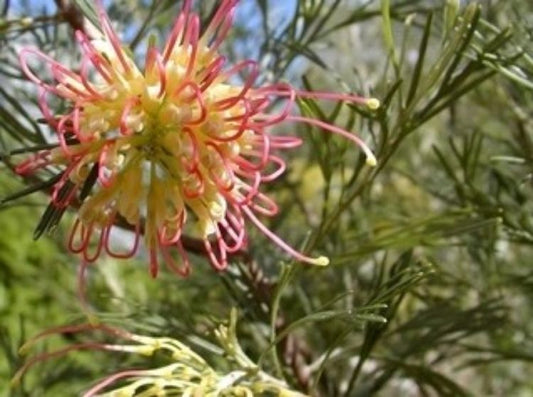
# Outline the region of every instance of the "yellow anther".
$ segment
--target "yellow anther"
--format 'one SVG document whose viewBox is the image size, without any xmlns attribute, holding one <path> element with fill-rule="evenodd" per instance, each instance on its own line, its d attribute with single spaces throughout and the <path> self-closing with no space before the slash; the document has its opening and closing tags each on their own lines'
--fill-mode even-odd
<svg viewBox="0 0 533 397">
<path fill-rule="evenodd" d="M 329 258 L 325 256 L 320 256 L 315 259 L 312 264 L 319 266 L 328 266 L 330 262 Z"/>
<path fill-rule="evenodd" d="M 371 98 L 367 100 L 366 104 L 369 109 L 373 110 L 377 110 L 381 105 L 380 101 L 378 99 L 374 98 Z"/>
</svg>

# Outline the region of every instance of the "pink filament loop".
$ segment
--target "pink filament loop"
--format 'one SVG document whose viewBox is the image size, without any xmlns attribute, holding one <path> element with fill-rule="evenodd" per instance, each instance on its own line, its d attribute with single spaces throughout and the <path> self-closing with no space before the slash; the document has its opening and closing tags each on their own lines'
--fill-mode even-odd
<svg viewBox="0 0 533 397">
<path fill-rule="evenodd" d="M 266 166 L 268 162 L 269 156 L 268 152 L 265 150 L 265 146 L 262 146 L 262 152 L 249 150 L 247 151 L 242 151 L 240 156 L 234 159 L 235 163 L 245 170 L 252 171 L 262 171 Z M 243 155 L 253 158 L 258 158 L 261 160 L 256 164 L 250 161 L 243 157 Z"/>
<path fill-rule="evenodd" d="M 158 98 L 162 97 L 165 92 L 166 88 L 166 71 L 161 56 L 155 47 L 150 47 L 147 52 L 146 59 L 146 67 L 145 69 L 146 73 L 150 72 L 153 67 L 157 67 L 157 71 L 159 76 L 160 89 L 157 96 Z"/>
<path fill-rule="evenodd" d="M 183 3 L 181 13 L 187 16 L 188 15 L 189 15 L 191 11 L 192 1 L 193 0 L 184 0 Z"/>
<path fill-rule="evenodd" d="M 367 105 L 369 99 L 351 94 L 338 93 L 330 92 L 312 91 L 298 90 L 294 90 L 296 96 L 303 98 L 307 98 L 328 100 L 332 100 L 343 101 L 363 105 Z M 273 89 L 270 93 L 280 96 L 291 96 L 290 92 L 282 89 L 278 90 L 276 86 L 270 87 Z M 258 90 L 269 90 L 269 87 L 263 87 Z"/>
<path fill-rule="evenodd" d="M 251 105 L 254 114 L 257 114 L 265 110 L 269 107 L 271 103 L 270 99 L 266 96 L 256 96 L 254 92 L 254 95 L 251 95 L 249 101 Z"/>
<path fill-rule="evenodd" d="M 52 163 L 51 156 L 51 150 L 44 150 L 33 155 L 28 159 L 24 161 L 15 167 L 15 173 L 22 176 L 26 175 L 31 174 L 37 170 L 43 168 L 47 166 Z"/>
<path fill-rule="evenodd" d="M 189 56 L 187 69 L 186 74 L 187 78 L 190 77 L 195 65 L 197 56 L 200 25 L 200 23 L 198 15 L 192 14 L 188 22 L 187 29 L 184 35 L 183 45 L 186 50 L 190 44 L 192 51 Z"/>
<path fill-rule="evenodd" d="M 234 228 L 238 229 L 242 229 L 244 233 L 246 231 L 244 228 L 245 224 L 245 221 L 239 206 L 235 205 L 232 205 L 233 209 L 236 213 L 234 214 L 228 210 L 227 212 L 226 210 L 226 219 L 230 225 L 231 224 Z"/>
<path fill-rule="evenodd" d="M 88 243 L 89 237 L 92 230 L 92 225 L 88 230 L 83 224 L 79 218 L 77 218 L 74 223 L 71 230 L 69 237 L 68 246 L 69 251 L 73 252 L 73 253 L 77 254 L 83 251 Z M 80 238 L 80 243 L 77 247 L 74 242 L 77 233 L 79 228 L 81 240 Z"/>
<path fill-rule="evenodd" d="M 24 364 L 17 372 L 14 377 L 14 379 L 18 379 L 23 374 L 36 364 L 52 358 L 61 357 L 66 355 L 72 351 L 89 350 L 89 349 L 96 350 L 109 350 L 108 346 L 104 344 L 100 343 L 90 342 L 80 343 L 74 345 L 68 346 L 58 350 L 52 352 L 39 354 L 33 357 Z"/>
<path fill-rule="evenodd" d="M 183 154 L 181 157 L 181 162 L 183 167 L 190 173 L 194 172 L 198 167 L 200 161 L 199 146 L 198 141 L 196 136 L 189 127 L 184 127 L 182 132 L 186 134 L 190 141 L 192 151 L 188 157 L 189 153 Z"/>
<path fill-rule="evenodd" d="M 68 245 L 68 249 L 72 252 L 77 254 L 81 252 L 83 253 L 83 258 L 87 263 L 91 263 L 95 261 L 99 256 L 101 252 L 103 244 L 103 231 L 101 231 L 98 240 L 97 246 L 92 256 L 89 256 L 89 246 L 91 237 L 94 231 L 94 224 L 93 222 L 87 227 L 77 218 L 72 228 L 69 238 Z M 78 234 L 78 228 L 80 240 L 79 241 L 79 245 L 76 246 L 75 243 L 76 234 Z"/>
<path fill-rule="evenodd" d="M 261 181 L 261 174 L 258 172 L 254 172 L 251 174 L 244 175 L 249 178 L 253 177 L 252 185 L 247 185 L 242 181 L 226 196 L 231 203 L 238 206 L 242 206 L 250 204 L 254 197 L 258 194 Z M 236 170 L 236 174 L 242 174 L 242 172 Z M 244 193 L 240 191 L 241 189 L 245 191 Z"/>
<path fill-rule="evenodd" d="M 215 80 L 220 73 L 226 61 L 225 56 L 219 56 L 212 62 L 199 74 L 198 78 L 201 83 L 201 92 L 205 91 Z"/>
<path fill-rule="evenodd" d="M 211 149 L 213 154 L 214 152 L 228 177 L 226 182 L 217 175 L 216 170 L 208 169 L 209 173 L 212 178 L 219 189 L 225 191 L 231 191 L 234 186 L 234 176 L 230 166 L 227 159 L 223 156 L 219 148 L 211 142 L 207 142 L 206 147 Z"/>
<path fill-rule="evenodd" d="M 125 73 L 129 74 L 131 70 L 130 66 L 127 62 L 119 40 L 113 29 L 109 20 L 106 14 L 101 0 L 97 0 L 96 2 L 98 10 L 98 14 L 101 27 L 103 28 L 104 32 L 112 46 L 122 66 Z"/>
<path fill-rule="evenodd" d="M 370 149 L 368 147 L 365 142 L 358 137 L 341 128 L 331 124 L 315 119 L 299 116 L 290 116 L 286 119 L 289 121 L 301 122 L 318 127 L 324 130 L 341 136 L 353 142 L 361 148 L 365 154 L 369 157 L 373 156 Z"/>
<path fill-rule="evenodd" d="M 201 172 L 197 169 L 195 169 L 191 172 L 189 172 L 189 175 L 195 175 L 197 179 L 194 180 L 194 182 L 198 182 L 199 186 L 194 190 L 192 190 L 196 188 L 190 188 L 187 186 L 187 182 L 184 182 L 183 191 L 184 195 L 189 199 L 197 198 L 204 194 L 205 190 L 205 186 L 204 179 Z"/>
<path fill-rule="evenodd" d="M 235 10 L 235 6 L 238 0 L 224 0 L 217 10 L 206 30 L 205 36 L 212 36 L 207 38 L 210 52 L 215 52 L 224 40 L 233 23 L 233 19 Z"/>
<path fill-rule="evenodd" d="M 134 132 L 127 124 L 127 119 L 130 113 L 134 106 L 138 105 L 139 101 L 137 98 L 133 98 L 129 100 L 128 100 L 122 111 L 120 118 L 120 133 L 124 136 L 129 136 L 133 134 Z"/>
<path fill-rule="evenodd" d="M 86 100 L 89 96 L 88 94 L 76 88 L 69 82 L 65 80 L 65 74 L 62 74 L 61 68 L 54 64 L 49 67 L 50 68 L 52 75 L 57 82 L 72 92 L 73 96 L 68 99 L 75 100 L 81 97 L 82 100 Z M 68 76 L 77 80 L 75 81 L 81 82 L 81 78 L 77 75 L 73 75 L 76 77 Z M 62 96 L 65 97 L 64 93 Z"/>
<path fill-rule="evenodd" d="M 55 87 L 44 82 L 33 73 L 27 63 L 26 58 L 27 54 L 32 54 L 45 61 L 51 69 L 53 77 L 57 80 L 57 76 L 62 75 L 60 74 L 66 75 L 77 81 L 80 81 L 80 77 L 64 66 L 36 49 L 28 48 L 24 48 L 19 53 L 19 59 L 23 73 L 32 81 L 47 91 L 52 92 L 58 96 L 65 97 L 64 93 L 63 93 Z"/>
<path fill-rule="evenodd" d="M 158 235 L 159 243 L 163 246 L 168 246 L 176 244 L 180 240 L 182 232 L 185 219 L 185 212 L 186 211 L 182 210 L 171 219 L 170 219 L 165 223 L 170 223 L 174 222 L 177 224 L 173 225 L 174 230 L 173 234 L 167 235 L 169 229 L 166 224 L 159 229 Z"/>
<path fill-rule="evenodd" d="M 32 338 L 30 340 L 27 344 L 29 343 L 33 344 L 44 338 L 55 334 L 59 336 L 59 335 L 72 334 L 84 331 L 95 331 L 93 330 L 102 331 L 110 335 L 127 339 L 131 339 L 132 335 L 128 332 L 120 329 L 101 324 L 85 323 L 80 324 L 61 326 L 55 327 L 51 329 L 48 329 L 38 334 Z"/>
<path fill-rule="evenodd" d="M 53 115 L 51 109 L 50 109 L 46 100 L 47 91 L 44 87 L 40 86 L 38 88 L 38 101 L 39 107 L 44 117 L 51 128 L 56 129 L 57 125 L 56 119 Z"/>
<path fill-rule="evenodd" d="M 88 64 L 90 60 L 88 56 L 85 53 L 82 58 L 80 72 L 80 79 L 83 85 L 86 89 L 93 97 L 92 99 L 101 100 L 105 98 L 93 88 L 91 84 L 88 80 Z"/>
<path fill-rule="evenodd" d="M 163 256 L 166 265 L 175 273 L 183 277 L 187 277 L 190 273 L 190 263 L 187 255 L 184 249 L 180 240 L 178 240 L 173 246 L 176 247 L 179 254 L 182 259 L 182 265 L 180 266 L 178 265 L 172 256 L 169 251 L 172 246 L 166 246 L 161 247 L 161 252 Z"/>
<path fill-rule="evenodd" d="M 224 72 L 220 75 L 220 79 L 224 81 L 228 79 L 232 75 L 238 73 L 242 70 L 247 67 L 251 67 L 251 71 L 249 75 L 246 79 L 242 89 L 240 93 L 234 97 L 226 98 L 222 100 L 215 103 L 214 106 L 219 110 L 226 110 L 232 107 L 237 103 L 243 98 L 244 98 L 255 81 L 259 73 L 259 70 L 257 62 L 250 60 L 246 60 L 239 63 L 228 70 Z"/>
<path fill-rule="evenodd" d="M 101 149 L 98 161 L 99 166 L 98 169 L 98 180 L 101 185 L 105 188 L 109 188 L 114 182 L 116 178 L 116 169 L 114 170 L 106 165 L 109 149 L 112 145 L 116 145 L 114 141 L 106 142 Z"/>
<path fill-rule="evenodd" d="M 108 70 L 106 70 L 108 66 L 107 62 L 103 62 L 103 58 L 98 52 L 88 38 L 84 33 L 80 31 L 76 31 L 75 35 L 83 51 L 85 56 L 87 56 L 94 66 L 95 68 L 100 74 L 109 84 L 113 84 L 113 80 Z"/>
<path fill-rule="evenodd" d="M 126 370 L 118 372 L 107 377 L 100 381 L 90 389 L 84 393 L 82 397 L 93 397 L 99 395 L 102 390 L 120 380 L 130 378 L 139 378 L 145 376 L 149 376 L 152 372 L 149 370 L 137 370 L 133 369 L 131 370 Z"/>
<path fill-rule="evenodd" d="M 206 238 L 203 240 L 205 248 L 213 268 L 218 271 L 222 271 L 226 269 L 228 264 L 227 261 L 227 253 L 225 249 L 222 237 L 217 227 L 216 230 L 216 236 L 217 246 L 216 253 L 213 248 L 210 240 Z"/>
<path fill-rule="evenodd" d="M 228 70 L 224 72 L 220 75 L 220 79 L 224 81 L 234 74 L 238 73 L 242 70 L 247 67 L 251 67 L 251 71 L 249 75 L 246 79 L 240 93 L 233 97 L 223 99 L 215 103 L 215 107 L 219 110 L 224 110 L 229 109 L 234 106 L 240 100 L 245 97 L 249 90 L 252 86 L 256 79 L 259 74 L 259 67 L 256 62 L 248 59 L 239 63 Z"/>
<path fill-rule="evenodd" d="M 236 213 L 232 213 L 230 210 L 226 211 L 226 215 L 225 220 L 229 226 L 235 230 L 239 230 L 239 234 L 243 233 L 243 244 L 247 243 L 246 242 L 246 236 L 245 221 L 241 211 L 240 207 L 236 205 L 232 205 L 233 209 Z"/>
<path fill-rule="evenodd" d="M 82 107 L 77 105 L 73 109 L 72 114 L 72 129 L 77 139 L 82 143 L 90 141 L 94 139 L 94 136 L 89 136 L 87 137 L 83 135 L 81 130 L 80 129 L 80 122 Z"/>
<path fill-rule="evenodd" d="M 277 149 L 288 149 L 295 148 L 299 146 L 303 143 L 303 139 L 296 137 L 282 136 L 278 136 L 270 135 L 270 147 Z M 253 143 L 260 143 L 262 142 L 258 140 L 258 141 Z"/>
<path fill-rule="evenodd" d="M 271 217 L 276 215 L 280 211 L 277 205 L 274 201 L 264 194 L 259 192 L 257 192 L 253 195 L 253 199 L 257 199 L 261 202 L 258 203 L 253 201 L 247 206 L 254 210 L 254 211 L 263 215 Z M 250 188 L 247 186 L 243 186 L 243 190 L 247 190 Z"/>
<path fill-rule="evenodd" d="M 56 128 L 59 142 L 61 148 L 64 154 L 68 157 L 72 157 L 73 155 L 72 151 L 70 150 L 66 140 L 65 135 L 66 135 L 72 132 L 72 128 L 68 128 L 65 123 L 71 122 L 71 117 L 72 116 L 68 115 L 60 117 L 59 121 Z"/>
<path fill-rule="evenodd" d="M 159 74 L 160 84 L 160 89 L 158 95 L 159 98 L 163 96 L 166 90 L 166 71 L 162 61 L 161 57 L 158 53 L 155 59 Z"/>
<path fill-rule="evenodd" d="M 183 29 L 185 25 L 186 15 L 182 12 L 178 17 L 173 27 L 166 45 L 163 51 L 163 63 L 166 65 L 173 50 L 177 41 L 182 39 Z"/>
<path fill-rule="evenodd" d="M 247 206 L 243 206 L 242 209 L 244 213 L 257 228 L 268 238 L 280 248 L 297 260 L 308 263 L 312 264 L 316 264 L 316 259 L 305 255 L 297 251 L 291 247 L 259 221 L 251 209 Z"/>
<path fill-rule="evenodd" d="M 244 227 L 244 221 L 239 210 L 239 220 L 238 218 L 227 213 L 226 218 L 219 222 L 219 228 L 221 228 L 224 235 L 228 235 L 233 241 L 233 245 L 229 245 L 224 239 L 223 241 L 225 250 L 229 253 L 234 253 L 241 249 L 246 242 L 246 231 Z"/>
<path fill-rule="evenodd" d="M 251 117 L 254 113 L 254 112 L 251 105 L 249 100 L 243 97 L 241 106 L 244 107 L 245 111 L 241 114 L 233 116 L 226 117 L 225 116 L 223 120 L 228 123 L 238 123 L 239 127 L 243 130 L 247 129 L 246 123 L 247 119 Z"/>
<path fill-rule="evenodd" d="M 62 198 L 58 196 L 61 190 L 65 185 L 69 179 L 72 172 L 81 162 L 82 156 L 81 156 L 74 159 L 63 172 L 63 174 L 58 182 L 54 186 L 51 195 L 52 204 L 53 202 L 56 208 L 64 208 L 68 206 L 75 195 L 78 185 L 73 185 L 72 188 L 66 197 Z"/>
<path fill-rule="evenodd" d="M 264 182 L 270 182 L 276 179 L 284 173 L 286 169 L 286 165 L 285 161 L 281 158 L 277 156 L 272 155 L 268 157 L 270 161 L 278 166 L 278 168 L 273 171 L 269 174 L 261 176 L 261 181 Z"/>
<path fill-rule="evenodd" d="M 245 110 L 244 114 L 236 117 L 243 120 L 237 124 L 236 133 L 228 136 L 219 136 L 208 134 L 209 137 L 214 140 L 220 142 L 229 142 L 234 141 L 240 138 L 244 133 L 247 129 L 247 121 L 250 116 L 251 118 L 251 113 L 249 109 L 249 105 L 248 101 L 244 100 L 243 103 Z M 224 131 L 230 131 L 232 127 L 229 122 Z M 226 122 L 231 119 L 225 119 Z"/>
<path fill-rule="evenodd" d="M 131 250 L 121 253 L 113 252 L 110 245 L 110 239 L 111 231 L 114 226 L 114 222 L 116 218 L 116 212 L 110 216 L 108 225 L 103 229 L 103 244 L 106 253 L 115 258 L 124 259 L 131 258 L 137 252 L 139 244 L 140 238 L 140 222 L 136 222 L 134 233 L 134 241 Z"/>
<path fill-rule="evenodd" d="M 83 251 L 83 259 L 89 263 L 93 263 L 99 257 L 102 250 L 103 244 L 103 231 L 100 231 L 96 248 L 92 255 L 93 256 L 89 256 L 89 245 L 87 245 Z"/>
<path fill-rule="evenodd" d="M 256 136 L 261 137 L 262 139 L 261 145 L 256 145 L 263 151 L 249 151 L 242 153 L 251 157 L 255 157 L 260 158 L 260 162 L 257 164 L 252 163 L 246 159 L 241 155 L 235 158 L 235 163 L 239 165 L 242 169 L 249 170 L 258 171 L 263 169 L 266 165 L 268 161 L 270 150 L 270 140 L 269 136 L 265 133 L 257 133 L 256 131 Z"/>
<path fill-rule="evenodd" d="M 193 93 L 189 96 L 181 99 L 187 103 L 189 103 L 196 99 L 200 112 L 198 119 L 185 122 L 188 125 L 197 125 L 202 124 L 205 120 L 207 116 L 207 111 L 204 99 L 201 91 L 197 84 L 189 80 L 179 86 L 174 95 L 179 95 L 186 87 L 190 87 L 192 89 Z"/>
<path fill-rule="evenodd" d="M 288 91 L 288 98 L 279 114 L 274 116 L 264 115 L 258 114 L 254 117 L 258 117 L 259 125 L 255 119 L 253 125 L 259 127 L 263 128 L 269 126 L 277 124 L 285 120 L 289 116 L 293 106 L 295 99 L 296 95 L 293 87 L 288 84 L 284 83 L 278 83 L 277 85 L 269 88 L 263 88 L 255 89 L 253 93 L 263 93 L 266 95 L 275 95 L 275 92 L 269 90 L 275 87 L 281 87 Z"/>
<path fill-rule="evenodd" d="M 206 30 L 206 35 L 215 32 L 217 29 L 217 24 L 218 26 L 235 6 L 239 0 L 222 0 L 215 14 L 212 18 Z"/>
</svg>

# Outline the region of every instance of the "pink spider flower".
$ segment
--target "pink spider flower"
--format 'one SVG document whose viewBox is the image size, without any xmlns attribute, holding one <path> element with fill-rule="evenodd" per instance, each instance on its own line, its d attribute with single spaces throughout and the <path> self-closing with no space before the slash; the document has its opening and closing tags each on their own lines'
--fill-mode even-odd
<svg viewBox="0 0 533 397">
<path fill-rule="evenodd" d="M 156 362 L 167 361 L 161 366 L 156 367 L 123 369 L 108 375 L 98 381 L 84 393 L 82 397 L 111 396 L 217 396 L 256 396 L 273 395 L 291 397 L 304 397 L 304 394 L 291 390 L 285 382 L 275 378 L 265 372 L 245 354 L 237 338 L 235 327 L 237 312 L 232 310 L 229 325 L 220 324 L 214 331 L 218 344 L 226 353 L 222 355 L 226 360 L 223 371 L 219 371 L 209 365 L 207 361 L 187 345 L 171 337 L 156 337 L 134 334 L 125 330 L 99 323 L 92 323 L 69 325 L 52 328 L 33 337 L 18 350 L 21 355 L 25 355 L 40 342 L 55 336 L 75 335 L 79 338 L 88 333 L 102 334 L 107 341 L 89 340 L 77 342 L 51 351 L 37 354 L 28 358 L 15 374 L 11 381 L 11 385 L 16 387 L 27 372 L 33 367 L 42 362 L 67 356 L 72 352 L 95 351 L 135 355 L 139 358 L 148 358 L 150 364 L 155 363 L 149 359 L 157 353 L 159 358 Z"/>
<path fill-rule="evenodd" d="M 379 101 L 346 94 L 301 91 L 284 82 L 255 87 L 259 71 L 256 61 L 245 60 L 229 67 L 219 49 L 232 25 L 237 0 L 222 0 L 210 22 L 201 34 L 200 17 L 191 10 L 192 0 L 186 0 L 163 49 L 158 49 L 152 42 L 147 48 L 144 69 L 139 68 L 117 37 L 100 0 L 97 4 L 101 32 L 89 35 L 77 30 L 76 37 L 82 54 L 79 70 L 73 71 L 35 48 L 25 48 L 19 54 L 22 70 L 28 78 L 40 87 L 39 105 L 44 116 L 56 134 L 57 146 L 36 153 L 17 166 L 16 171 L 23 176 L 44 169 L 62 170 L 50 193 L 54 208 L 63 209 L 78 201 L 79 210 L 67 244 L 72 252 L 81 253 L 87 263 L 94 261 L 103 251 L 114 257 L 130 257 L 137 252 L 141 233 L 149 253 L 151 273 L 155 276 L 161 259 L 178 274 L 188 275 L 190 266 L 182 241 L 183 231 L 199 234 L 214 269 L 223 270 L 227 265 L 229 255 L 243 249 L 247 242 L 246 222 L 253 224 L 267 237 L 297 260 L 318 265 L 328 265 L 327 257 L 310 257 L 298 252 L 267 228 L 257 216 L 271 217 L 279 213 L 276 203 L 261 191 L 262 185 L 278 178 L 286 169 L 285 161 L 275 153 L 279 150 L 295 148 L 301 144 L 301 138 L 270 134 L 269 129 L 284 122 L 304 123 L 351 140 L 363 150 L 370 166 L 377 162 L 371 151 L 357 136 L 336 126 L 293 113 L 296 98 L 307 98 L 344 101 L 377 108 Z M 116 252 L 110 242 L 111 230 L 119 219 L 126 221 L 136 233 L 132 247 L 124 252 Z M 54 114 L 48 101 L 51 94 L 62 100 L 67 110 L 60 114 Z M 51 78 L 39 78 L 31 61 L 45 66 Z M 271 105 L 274 99 L 283 104 L 274 111 Z"/>
</svg>

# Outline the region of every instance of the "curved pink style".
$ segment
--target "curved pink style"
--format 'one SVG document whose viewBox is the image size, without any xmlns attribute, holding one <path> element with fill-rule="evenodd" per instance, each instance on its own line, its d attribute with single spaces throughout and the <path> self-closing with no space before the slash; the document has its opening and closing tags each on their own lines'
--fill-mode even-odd
<svg viewBox="0 0 533 397">
<path fill-rule="evenodd" d="M 244 60 L 230 67 L 218 52 L 232 25 L 238 0 L 222 0 L 207 27 L 202 29 L 199 16 L 192 11 L 192 0 L 185 0 L 165 45 L 161 50 L 151 44 L 147 50 L 144 68 L 139 68 L 121 43 L 100 0 L 97 4 L 101 33 L 88 36 L 81 31 L 75 32 L 82 56 L 79 71 L 75 72 L 36 49 L 26 48 L 19 52 L 23 73 L 40 87 L 39 105 L 45 118 L 57 136 L 58 148 L 36 153 L 18 165 L 16 171 L 24 176 L 45 168 L 60 167 L 64 173 L 53 189 L 52 202 L 59 208 L 81 201 L 77 219 L 72 229 L 68 244 L 70 251 L 81 254 L 85 264 L 94 262 L 103 251 L 116 258 L 128 258 L 138 252 L 140 236 L 144 232 L 144 243 L 149 253 L 151 275 L 156 276 L 161 260 L 172 271 L 182 276 L 190 274 L 190 264 L 182 239 L 184 234 L 198 234 L 213 268 L 225 270 L 230 255 L 245 248 L 248 238 L 246 223 L 254 225 L 271 241 L 298 261 L 320 265 L 329 263 L 326 257 L 313 258 L 297 251 L 268 229 L 258 216 L 273 217 L 279 212 L 276 203 L 261 191 L 262 184 L 276 180 L 288 167 L 276 151 L 298 147 L 303 141 L 296 137 L 275 135 L 268 130 L 285 122 L 307 124 L 350 140 L 363 149 L 369 164 L 375 164 L 375 158 L 364 142 L 355 135 L 339 127 L 294 113 L 297 98 L 343 101 L 375 108 L 379 105 L 378 101 L 349 94 L 301 91 L 284 82 L 256 87 L 256 80 L 260 73 L 258 64 L 252 60 Z M 119 217 L 128 222 L 136 235 L 131 247 L 117 250 L 111 247 L 111 229 Z M 49 93 L 65 101 L 67 113 L 55 114 L 48 102 Z M 45 67 L 49 77 L 38 77 L 36 64 Z M 73 186 L 65 195 L 63 187 L 69 181 Z M 90 192 L 78 198 L 79 191 Z"/>
</svg>

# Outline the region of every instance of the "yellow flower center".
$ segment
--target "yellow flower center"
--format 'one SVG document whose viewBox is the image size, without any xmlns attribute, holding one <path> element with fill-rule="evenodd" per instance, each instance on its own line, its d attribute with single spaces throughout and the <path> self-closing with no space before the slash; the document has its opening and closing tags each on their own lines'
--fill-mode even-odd
<svg viewBox="0 0 533 397">
<path fill-rule="evenodd" d="M 225 186 L 228 193 L 238 188 L 238 179 L 228 173 L 227 164 L 244 150 L 251 150 L 250 131 L 237 132 L 241 124 L 228 121 L 245 113 L 246 109 L 236 100 L 232 107 L 220 106 L 221 101 L 239 96 L 241 88 L 229 85 L 221 78 L 202 90 L 201 86 L 216 55 L 205 48 L 199 48 L 193 70 L 188 71 L 191 50 L 176 45 L 165 65 L 149 62 L 143 74 L 129 58 L 125 58 L 131 68 L 127 73 L 123 72 L 109 45 L 104 42 L 97 42 L 95 47 L 101 50 L 112 71 L 111 81 L 103 81 L 96 85 L 97 96 L 80 104 L 78 135 L 81 143 L 69 146 L 70 152 L 81 153 L 80 160 L 70 178 L 75 182 L 83 181 L 93 163 L 99 163 L 99 181 L 102 186 L 84 201 L 80 213 L 81 223 L 103 227 L 118 213 L 134 226 L 144 215 L 147 220 L 145 238 L 150 245 L 156 243 L 158 231 L 164 227 L 169 236 L 178 232 L 175 220 L 188 208 L 195 215 L 198 234 L 205 237 L 215 232 L 215 223 L 225 218 L 227 204 L 220 187 Z"/>
</svg>

